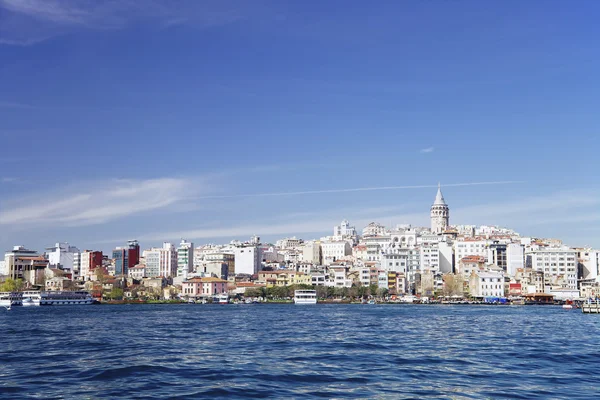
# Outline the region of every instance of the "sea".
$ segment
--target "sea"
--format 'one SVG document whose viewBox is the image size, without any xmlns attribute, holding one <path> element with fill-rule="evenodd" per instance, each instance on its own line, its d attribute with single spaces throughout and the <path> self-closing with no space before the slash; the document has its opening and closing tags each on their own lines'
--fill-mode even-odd
<svg viewBox="0 0 600 400">
<path fill-rule="evenodd" d="M 59 307 L 14 307 L 9 311 L 0 308 L 0 399 L 211 399 L 298 398 L 425 399 L 600 399 L 600 315 L 589 315 L 555 306 L 383 305 L 336 304 L 320 305 L 267 304 L 229 305 L 172 304 L 138 305 L 63 306 Z"/>
</svg>

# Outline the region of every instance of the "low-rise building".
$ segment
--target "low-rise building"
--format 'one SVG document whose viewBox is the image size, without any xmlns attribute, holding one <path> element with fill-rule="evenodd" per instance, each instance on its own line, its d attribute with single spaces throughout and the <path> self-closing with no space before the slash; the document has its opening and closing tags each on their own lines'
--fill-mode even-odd
<svg viewBox="0 0 600 400">
<path fill-rule="evenodd" d="M 182 295 L 193 298 L 208 297 L 225 293 L 227 293 L 228 287 L 228 281 L 222 279 L 211 277 L 204 278 L 192 278 L 182 283 Z"/>
</svg>

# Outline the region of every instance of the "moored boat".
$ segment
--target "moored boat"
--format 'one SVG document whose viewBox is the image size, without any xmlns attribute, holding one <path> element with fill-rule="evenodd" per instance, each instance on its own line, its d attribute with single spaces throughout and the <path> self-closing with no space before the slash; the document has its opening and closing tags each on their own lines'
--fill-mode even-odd
<svg viewBox="0 0 600 400">
<path fill-rule="evenodd" d="M 317 302 L 317 295 L 315 290 L 295 290 L 294 299 L 294 303 L 297 304 L 316 304 Z"/>
</svg>

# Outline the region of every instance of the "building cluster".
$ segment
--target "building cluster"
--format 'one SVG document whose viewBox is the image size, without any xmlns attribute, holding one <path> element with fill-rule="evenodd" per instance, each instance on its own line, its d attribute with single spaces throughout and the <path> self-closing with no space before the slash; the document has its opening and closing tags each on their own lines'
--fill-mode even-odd
<svg viewBox="0 0 600 400">
<path fill-rule="evenodd" d="M 559 298 L 596 297 L 600 290 L 600 251 L 589 248 L 575 248 L 564 245 L 560 240 L 524 237 L 512 230 L 493 226 L 450 225 L 450 209 L 439 188 L 430 211 L 431 226 L 427 227 L 404 225 L 388 227 L 372 221 L 359 233 L 346 219 L 333 228 L 332 235 L 312 240 L 304 240 L 294 237 L 280 239 L 273 244 L 263 243 L 256 235 L 246 242 L 234 241 L 227 244 L 195 246 L 184 239 L 178 244 L 168 243 L 142 251 L 137 241 L 133 240 L 107 254 L 91 250 L 81 250 L 66 243 L 58 243 L 41 254 L 17 245 L 0 262 L 0 274 L 5 278 L 22 279 L 27 287 L 40 287 L 49 290 L 87 289 L 96 292 L 121 289 L 125 297 L 156 296 L 160 298 L 182 297 L 199 298 L 225 293 L 242 294 L 249 289 L 297 285 L 306 285 L 342 288 L 369 286 L 389 295 L 497 297 L 515 297 L 543 293 Z"/>
</svg>

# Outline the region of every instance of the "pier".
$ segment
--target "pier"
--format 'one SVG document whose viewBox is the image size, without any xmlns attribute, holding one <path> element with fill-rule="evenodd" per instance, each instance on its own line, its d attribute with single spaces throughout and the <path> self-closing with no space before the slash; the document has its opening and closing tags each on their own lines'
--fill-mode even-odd
<svg viewBox="0 0 600 400">
<path fill-rule="evenodd" d="M 588 302 L 584 303 L 581 305 L 582 313 L 587 314 L 600 314 L 600 303 L 596 301 L 592 302 Z"/>
</svg>

